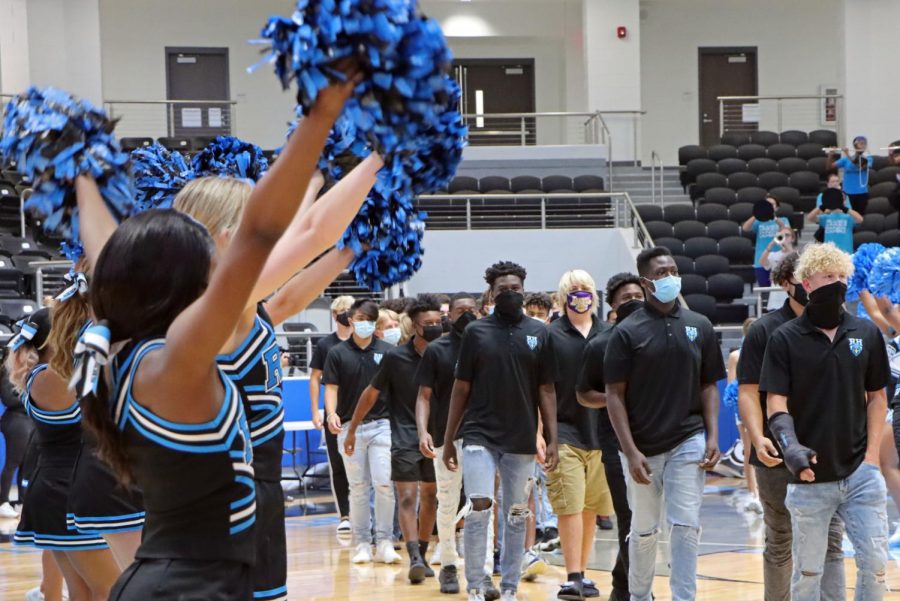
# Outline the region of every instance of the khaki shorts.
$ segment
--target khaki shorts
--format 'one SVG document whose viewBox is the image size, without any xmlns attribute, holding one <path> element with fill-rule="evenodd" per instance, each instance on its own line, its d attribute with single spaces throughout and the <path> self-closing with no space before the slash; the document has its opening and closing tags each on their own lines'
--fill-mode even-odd
<svg viewBox="0 0 900 601">
<path fill-rule="evenodd" d="M 611 515 L 613 511 L 610 492 L 607 483 L 600 450 L 586 450 L 567 445 L 559 445 L 559 464 L 556 470 L 547 474 L 547 492 L 553 510 L 559 515 L 570 515 L 588 511 L 601 515 Z"/>
</svg>

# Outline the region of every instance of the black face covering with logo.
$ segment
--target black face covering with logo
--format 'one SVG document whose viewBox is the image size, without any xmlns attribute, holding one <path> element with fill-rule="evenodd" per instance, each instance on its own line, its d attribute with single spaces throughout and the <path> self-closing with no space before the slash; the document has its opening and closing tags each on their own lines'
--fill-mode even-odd
<svg viewBox="0 0 900 601">
<path fill-rule="evenodd" d="M 804 312 L 812 324 L 821 329 L 832 329 L 837 327 L 840 323 L 847 290 L 847 284 L 837 281 L 819 288 L 809 294 L 809 301 Z"/>
</svg>

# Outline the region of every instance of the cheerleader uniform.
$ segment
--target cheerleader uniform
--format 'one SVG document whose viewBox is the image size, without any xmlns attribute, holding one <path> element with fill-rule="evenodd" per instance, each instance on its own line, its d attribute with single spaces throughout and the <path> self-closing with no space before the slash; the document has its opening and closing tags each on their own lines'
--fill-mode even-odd
<svg viewBox="0 0 900 601">
<path fill-rule="evenodd" d="M 71 487 L 71 479 L 76 458 L 81 442 L 81 410 L 77 401 L 67 408 L 59 411 L 44 410 L 35 405 L 31 395 L 31 389 L 36 376 L 48 368 L 47 364 L 40 364 L 34 368 L 27 379 L 23 401 L 27 413 L 35 422 L 37 465 L 28 482 L 20 521 L 13 539 L 14 544 L 28 545 L 42 549 L 57 551 L 69 551 L 106 549 L 107 545 L 98 533 L 76 532 L 67 529 L 66 507 Z"/>
<path fill-rule="evenodd" d="M 132 388 L 135 373 L 147 353 L 164 345 L 163 338 L 142 342 L 119 354 L 113 362 L 113 418 L 125 441 L 134 478 L 143 493 L 146 517 L 141 543 L 134 563 L 120 576 L 109 597 L 110 601 L 244 601 L 252 598 L 251 567 L 254 560 L 254 529 L 256 502 L 249 431 L 237 387 L 220 370 L 219 374 L 225 393 L 221 409 L 212 421 L 196 424 L 175 423 L 159 417 L 136 401 Z"/>
<path fill-rule="evenodd" d="M 253 328 L 241 345 L 231 354 L 218 356 L 218 365 L 239 388 L 249 424 L 253 453 L 253 462 L 257 495 L 256 560 L 253 570 L 253 600 L 258 601 L 281 601 L 287 599 L 286 577 L 287 573 L 284 498 L 280 482 L 284 435 L 283 422 L 281 353 L 276 338 L 274 326 L 260 303 Z"/>
<path fill-rule="evenodd" d="M 67 524 L 70 530 L 81 532 L 93 532 L 103 534 L 136 531 L 143 529 L 145 516 L 141 492 L 135 486 L 123 487 L 110 467 L 96 455 L 96 440 L 90 432 L 85 431 L 82 437 L 83 441 L 79 450 L 72 478 L 71 492 L 68 503 Z M 93 323 L 89 320 L 81 329 L 79 336 Z"/>
</svg>

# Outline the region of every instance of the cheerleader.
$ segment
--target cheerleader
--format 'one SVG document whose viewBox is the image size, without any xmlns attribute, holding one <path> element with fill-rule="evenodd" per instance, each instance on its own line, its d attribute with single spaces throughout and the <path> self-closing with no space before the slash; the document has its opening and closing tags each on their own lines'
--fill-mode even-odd
<svg viewBox="0 0 900 601">
<path fill-rule="evenodd" d="M 67 525 L 67 500 L 70 495 L 72 473 L 81 441 L 81 410 L 75 397 L 67 388 L 67 383 L 48 367 L 48 362 L 52 359 L 53 349 L 47 344 L 52 324 L 49 310 L 42 309 L 32 314 L 22 325 L 20 332 L 11 340 L 7 366 L 13 386 L 22 394 L 27 413 L 34 420 L 37 440 L 38 463 L 30 479 L 20 521 L 14 536 L 14 543 L 51 551 L 68 587 L 71 601 L 105 601 L 119 572 L 112 554 L 101 536 L 96 533 L 71 531 Z"/>
<path fill-rule="evenodd" d="M 307 118 L 303 119 L 276 164 L 251 192 L 239 226 L 213 269 L 214 237 L 197 221 L 177 211 L 153 210 L 128 219 L 117 229 L 92 179 L 81 177 L 76 181 L 83 239 L 89 260 L 97 256 L 91 294 L 92 310 L 99 324 L 88 329 L 80 346 L 83 352 L 73 380 L 83 398 L 86 421 L 96 432 L 99 452 L 125 481 L 132 478 L 143 491 L 147 516 L 143 536 L 135 561 L 116 583 L 111 600 L 182 599 L 187 591 L 195 598 L 232 600 L 253 598 L 251 567 L 255 560 L 256 495 L 250 434 L 238 387 L 215 362 L 240 322 L 262 269 L 296 212 L 328 133 L 355 83 L 350 82 L 325 89 Z M 95 362 L 104 363 L 109 342 L 123 344 L 105 377 L 92 378 Z M 335 226 L 342 230 L 355 213 L 349 210 L 344 222 Z"/>
<path fill-rule="evenodd" d="M 79 532 L 99 533 L 109 545 L 121 572 L 132 563 L 139 544 L 144 521 L 143 501 L 140 492 L 133 487 L 122 488 L 108 465 L 97 457 L 95 440 L 90 432 L 85 431 L 73 473 L 66 520 L 70 529 Z M 66 381 L 70 380 L 73 369 L 73 353 L 79 337 L 90 324 L 86 274 L 74 271 L 66 277 L 70 285 L 55 298 L 51 305 L 51 316 L 54 326 L 50 333 L 49 344 L 55 350 L 49 362 L 49 367 Z M 84 269 L 82 260 L 76 268 Z"/>
</svg>

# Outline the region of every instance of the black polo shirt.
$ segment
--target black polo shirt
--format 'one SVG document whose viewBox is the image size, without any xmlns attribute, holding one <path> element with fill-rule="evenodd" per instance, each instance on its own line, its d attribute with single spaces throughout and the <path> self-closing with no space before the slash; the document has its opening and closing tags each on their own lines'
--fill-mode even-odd
<svg viewBox="0 0 900 601">
<path fill-rule="evenodd" d="M 597 425 L 598 410 L 584 407 L 577 402 L 576 387 L 585 348 L 590 340 L 596 337 L 603 327 L 597 317 L 593 316 L 591 329 L 586 337 L 573 326 L 567 315 L 563 315 L 549 326 L 556 363 L 556 383 L 558 442 L 581 449 L 592 450 L 600 449 Z"/>
<path fill-rule="evenodd" d="M 884 339 L 875 325 L 845 312 L 832 341 L 812 324 L 804 314 L 778 328 L 767 344 L 760 382 L 760 391 L 787 396 L 788 412 L 793 416 L 798 442 L 817 452 L 817 463 L 812 467 L 818 483 L 835 481 L 848 477 L 864 461 L 867 439 L 867 393 L 883 389 L 889 383 L 890 373 Z"/>
<path fill-rule="evenodd" d="M 325 385 L 333 384 L 338 386 L 338 396 L 337 413 L 343 423 L 348 423 L 362 393 L 371 382 L 385 356 L 396 348 L 378 338 L 373 338 L 371 343 L 364 349 L 359 348 L 352 336 L 348 340 L 341 342 L 333 347 L 328 353 L 322 380 Z M 364 420 L 364 422 L 387 418 L 388 414 L 382 394 Z"/>
<path fill-rule="evenodd" d="M 415 418 L 415 407 L 418 388 L 415 383 L 415 375 L 421 359 L 411 339 L 407 343 L 394 348 L 384 357 L 376 374 L 370 385 L 382 393 L 389 415 L 392 438 L 392 450 L 419 450 L 418 437 Z"/>
<path fill-rule="evenodd" d="M 454 381 L 454 372 L 461 344 L 461 337 L 454 329 L 449 334 L 431 342 L 426 348 L 415 376 L 416 385 L 428 387 L 432 389 L 430 404 L 428 431 L 431 436 L 435 447 L 442 447 L 447 426 L 452 389 Z M 457 438 L 461 437 L 463 428 L 458 428 Z"/>
<path fill-rule="evenodd" d="M 329 335 L 320 339 L 314 347 L 312 356 L 309 363 L 309 368 L 324 371 L 325 364 L 328 353 L 334 347 L 343 341 L 334 332 Z"/>
<path fill-rule="evenodd" d="M 588 342 L 584 351 L 576 388 L 578 392 L 584 393 L 592 390 L 605 393 L 605 383 L 603 370 L 606 348 L 616 326 L 612 326 L 604 329 Z M 597 425 L 598 441 L 604 453 L 617 453 L 620 449 L 617 438 L 606 408 L 600 408 L 597 412 Z"/>
<path fill-rule="evenodd" d="M 555 363 L 550 336 L 546 326 L 534 319 L 523 316 L 517 323 L 509 324 L 494 314 L 468 325 L 464 331 L 456 371 L 456 378 L 471 383 L 471 391 L 463 429 L 464 445 L 483 445 L 501 452 L 520 454 L 532 454 L 536 452 L 537 419 L 540 385 L 553 383 L 555 379 Z"/>
<path fill-rule="evenodd" d="M 738 385 L 759 385 L 766 347 L 770 338 L 780 326 L 794 319 L 796 315 L 790 305 L 790 301 L 786 300 L 783 306 L 779 310 L 766 313 L 752 324 L 742 344 L 737 370 Z M 775 442 L 768 427 L 766 393 L 760 390 L 759 397 L 762 410 L 764 436 Z M 755 448 L 751 447 L 750 461 L 754 466 L 767 467 L 758 458 Z M 784 469 L 783 463 L 773 468 Z"/>
<path fill-rule="evenodd" d="M 703 385 L 715 383 L 726 375 L 720 347 L 711 323 L 706 317 L 676 305 L 670 314 L 663 314 L 648 303 L 613 329 L 604 359 L 604 376 L 607 384 L 627 382 L 624 402 L 627 410 L 632 437 L 638 449 L 647 456 L 659 455 L 673 449 L 689 437 L 704 430 L 700 390 Z"/>
</svg>

